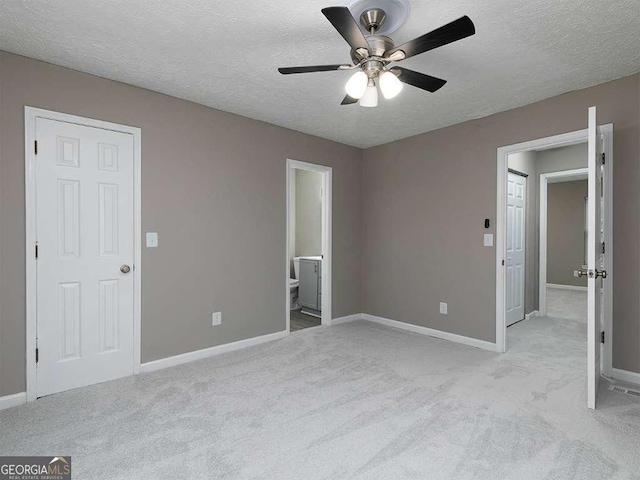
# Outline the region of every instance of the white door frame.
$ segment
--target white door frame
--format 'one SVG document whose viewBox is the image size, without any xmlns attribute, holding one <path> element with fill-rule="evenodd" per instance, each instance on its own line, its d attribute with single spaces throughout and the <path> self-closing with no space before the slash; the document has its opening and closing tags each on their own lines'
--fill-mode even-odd
<svg viewBox="0 0 640 480">
<path fill-rule="evenodd" d="M 539 316 L 546 316 L 547 312 L 547 230 L 548 198 L 548 185 L 550 179 L 556 183 L 584 179 L 588 179 L 588 168 L 584 168 L 547 173 L 540 174 L 540 191 L 539 234 L 539 302 L 538 312 Z M 575 268 L 582 268 L 582 265 Z"/>
<path fill-rule="evenodd" d="M 127 126 L 63 113 L 25 106 L 25 194 L 26 216 L 26 328 L 26 394 L 28 403 L 37 399 L 36 367 L 35 356 L 37 329 L 37 265 L 34 253 L 36 238 L 36 180 L 35 176 L 36 156 L 34 148 L 36 137 L 36 119 L 41 118 L 59 121 L 108 130 L 131 134 L 134 141 L 134 263 L 133 267 L 134 285 L 134 307 L 133 368 L 134 374 L 140 373 L 141 355 L 141 274 L 142 270 L 141 253 L 141 128 Z"/>
<path fill-rule="evenodd" d="M 506 257 L 506 190 L 508 166 L 508 155 L 525 151 L 547 148 L 555 148 L 588 142 L 588 129 L 576 131 L 497 148 L 497 195 L 496 228 L 496 347 L 499 352 L 506 353 L 505 291 L 506 287 L 505 270 L 503 264 Z M 605 176 L 606 182 L 604 186 L 605 194 L 605 241 L 608 254 L 605 257 L 605 268 L 609 274 L 604 289 L 604 327 L 606 341 L 604 345 L 602 360 L 602 370 L 605 375 L 610 375 L 612 370 L 612 328 L 611 321 L 613 314 L 613 228 L 613 124 L 608 124 L 600 127 L 606 140 L 605 149 L 606 160 L 605 167 Z"/>
<path fill-rule="evenodd" d="M 294 172 L 298 169 L 321 173 L 323 177 L 322 222 L 322 276 L 322 286 L 321 325 L 331 325 L 332 315 L 332 168 L 327 166 L 319 165 L 287 158 L 286 167 L 286 250 L 285 260 L 286 324 L 286 331 L 290 333 L 290 288 L 289 284 L 290 276 L 290 240 L 289 236 L 290 224 L 294 220 L 290 218 L 291 188 Z"/>
</svg>

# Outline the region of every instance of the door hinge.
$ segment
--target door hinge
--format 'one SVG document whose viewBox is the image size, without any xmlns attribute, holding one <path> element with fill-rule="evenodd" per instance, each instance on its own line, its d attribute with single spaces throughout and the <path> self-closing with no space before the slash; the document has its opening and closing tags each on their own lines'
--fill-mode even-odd
<svg viewBox="0 0 640 480">
<path fill-rule="evenodd" d="M 34 142 L 34 152 L 36 156 L 38 153 L 38 142 L 36 139 Z"/>
<path fill-rule="evenodd" d="M 35 248 L 35 258 L 38 259 L 39 253 L 39 249 L 38 244 L 36 241 Z"/>
<path fill-rule="evenodd" d="M 602 242 L 602 254 L 605 254 L 605 242 Z"/>
<path fill-rule="evenodd" d="M 605 333 L 603 330 L 601 333 L 601 343 L 604 344 L 605 342 Z"/>
<path fill-rule="evenodd" d="M 35 350 L 35 360 L 37 364 L 39 361 L 39 350 L 37 347 Z"/>
<path fill-rule="evenodd" d="M 601 153 L 601 161 L 602 165 L 605 165 L 606 159 L 605 153 L 603 153 L 605 152 Z"/>
</svg>

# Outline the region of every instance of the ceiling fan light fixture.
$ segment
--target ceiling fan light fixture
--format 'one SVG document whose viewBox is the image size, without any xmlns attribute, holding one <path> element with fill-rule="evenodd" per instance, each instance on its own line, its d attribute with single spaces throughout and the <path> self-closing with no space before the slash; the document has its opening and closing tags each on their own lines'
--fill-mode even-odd
<svg viewBox="0 0 640 480">
<path fill-rule="evenodd" d="M 364 94 L 361 98 L 359 104 L 363 107 L 378 107 L 378 91 L 373 80 L 374 79 L 370 79 L 366 88 Z"/>
<path fill-rule="evenodd" d="M 360 102 L 364 107 L 375 107 L 378 103 L 378 92 L 375 80 L 379 79 L 379 85 L 384 97 L 390 99 L 398 95 L 405 83 L 422 90 L 433 93 L 445 85 L 446 80 L 401 67 L 388 67 L 389 63 L 403 60 L 461 40 L 475 34 L 475 26 L 472 20 L 466 15 L 398 46 L 386 34 L 396 29 L 404 19 L 409 10 L 409 0 L 347 0 L 347 6 L 335 6 L 323 8 L 321 12 L 352 49 L 350 53 L 352 64 L 319 65 L 279 68 L 279 72 L 284 75 L 315 72 L 325 72 L 350 69 L 357 71 L 345 85 L 346 95 L 340 105 L 348 105 Z M 404 15 L 393 13 L 392 3 L 403 8 Z M 355 19 L 360 17 L 360 26 Z"/>
<path fill-rule="evenodd" d="M 366 73 L 360 70 L 353 75 L 347 82 L 345 86 L 345 90 L 347 94 L 351 97 L 356 99 L 360 99 L 365 93 L 367 86 L 368 82 L 368 78 Z"/>
<path fill-rule="evenodd" d="M 389 71 L 380 74 L 379 81 L 380 88 L 385 99 L 391 99 L 395 97 L 402 91 L 403 85 L 401 81 L 397 78 L 395 74 Z"/>
</svg>

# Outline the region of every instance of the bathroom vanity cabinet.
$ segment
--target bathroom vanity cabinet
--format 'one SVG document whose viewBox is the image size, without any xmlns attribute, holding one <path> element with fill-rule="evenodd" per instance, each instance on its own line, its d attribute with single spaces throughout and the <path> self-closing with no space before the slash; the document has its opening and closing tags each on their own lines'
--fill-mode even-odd
<svg viewBox="0 0 640 480">
<path fill-rule="evenodd" d="M 300 258 L 300 267 L 298 299 L 298 303 L 300 306 L 319 311 L 321 310 L 321 295 L 322 297 L 321 285 L 322 271 L 321 273 L 322 261 L 320 260 Z"/>
</svg>

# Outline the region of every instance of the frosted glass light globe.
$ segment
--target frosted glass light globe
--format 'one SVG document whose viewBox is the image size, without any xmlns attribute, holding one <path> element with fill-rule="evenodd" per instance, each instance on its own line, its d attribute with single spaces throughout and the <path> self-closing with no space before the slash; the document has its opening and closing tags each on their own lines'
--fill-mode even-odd
<svg viewBox="0 0 640 480">
<path fill-rule="evenodd" d="M 367 87 L 359 103 L 363 107 L 378 107 L 378 93 L 377 88 L 372 80 Z"/>
<path fill-rule="evenodd" d="M 388 70 L 380 75 L 379 80 L 379 85 L 383 95 L 387 99 L 391 99 L 398 95 L 401 91 L 403 87 L 402 82 L 396 77 L 397 76 Z"/>
<path fill-rule="evenodd" d="M 367 87 L 368 79 L 367 74 L 360 70 L 353 75 L 348 81 L 345 86 L 345 90 L 347 94 L 351 97 L 356 99 L 360 99 L 364 94 Z"/>
</svg>

